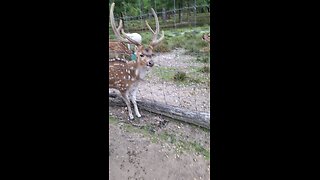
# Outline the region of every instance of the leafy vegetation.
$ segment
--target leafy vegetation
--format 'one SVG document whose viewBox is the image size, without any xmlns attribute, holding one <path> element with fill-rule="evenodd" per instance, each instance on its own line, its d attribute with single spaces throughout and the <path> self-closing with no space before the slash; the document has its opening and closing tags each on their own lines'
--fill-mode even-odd
<svg viewBox="0 0 320 180">
<path fill-rule="evenodd" d="M 184 7 L 191 7 L 196 4 L 198 6 L 209 6 L 210 4 L 210 0 L 175 0 L 176 1 L 170 0 L 138 0 L 140 1 L 134 0 L 126 0 L 118 1 L 113 0 L 109 1 L 109 10 L 110 8 L 111 3 L 115 2 L 117 8 L 115 8 L 115 15 L 120 16 L 138 16 L 145 13 L 149 12 L 150 8 L 154 8 L 157 12 L 161 12 L 164 9 L 168 10 L 172 10 L 174 7 L 177 9 Z M 205 8 L 199 8 L 198 11 L 201 12 L 207 11 L 207 9 Z M 182 13 L 182 11 L 177 11 L 177 13 Z"/>
</svg>

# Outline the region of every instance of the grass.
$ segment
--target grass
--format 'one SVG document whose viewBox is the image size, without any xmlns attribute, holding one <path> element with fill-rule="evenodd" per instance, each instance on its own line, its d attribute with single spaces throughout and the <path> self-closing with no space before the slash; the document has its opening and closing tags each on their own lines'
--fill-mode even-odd
<svg viewBox="0 0 320 180">
<path fill-rule="evenodd" d="M 118 122 L 115 117 L 109 115 L 109 123 L 112 124 L 117 124 Z"/>
<path fill-rule="evenodd" d="M 168 29 L 165 30 L 165 38 L 160 45 L 155 48 L 155 52 L 169 52 L 174 49 L 177 48 L 183 48 L 187 50 L 187 53 L 194 55 L 209 57 L 209 52 L 201 52 L 201 51 L 204 47 L 208 47 L 208 43 L 203 41 L 202 38 L 203 33 L 205 33 L 210 32 L 210 28 L 208 24 L 203 26 L 195 27 L 174 28 Z M 141 31 L 143 32 L 139 32 L 143 38 L 143 39 L 142 43 L 148 45 L 152 37 L 152 34 L 148 31 Z M 108 38 L 114 39 L 115 37 L 113 34 L 112 30 L 109 31 L 110 37 Z"/>
<path fill-rule="evenodd" d="M 171 81 L 176 83 L 179 84 L 187 85 L 192 83 L 196 83 L 205 84 L 210 82 L 210 77 L 208 76 L 209 68 L 208 66 L 205 66 L 200 68 L 198 67 L 190 67 L 189 66 L 187 70 L 182 70 L 172 67 L 157 67 L 153 69 L 152 76 L 156 76 L 165 81 Z"/>
<path fill-rule="evenodd" d="M 210 73 L 210 67 L 205 65 L 205 66 L 202 67 L 198 69 L 198 72 L 205 73 Z"/>
</svg>

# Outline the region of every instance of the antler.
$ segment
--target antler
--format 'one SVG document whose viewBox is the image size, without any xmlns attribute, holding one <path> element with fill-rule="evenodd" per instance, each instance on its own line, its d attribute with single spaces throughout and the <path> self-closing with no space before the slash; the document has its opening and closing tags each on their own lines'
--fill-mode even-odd
<svg viewBox="0 0 320 180">
<path fill-rule="evenodd" d="M 162 34 L 160 38 L 158 40 L 157 38 L 159 34 L 159 21 L 157 15 L 154 10 L 155 9 L 151 8 L 153 14 L 155 18 L 156 26 L 156 31 L 154 32 L 152 28 L 149 25 L 147 21 L 145 21 L 146 24 L 149 30 L 153 33 L 153 37 L 151 42 L 150 45 L 152 47 L 154 47 L 158 45 L 164 38 L 164 31 L 162 31 Z"/>
<path fill-rule="evenodd" d="M 114 17 L 114 12 L 113 14 L 115 3 L 113 3 L 111 4 L 110 13 L 110 23 L 114 33 L 117 38 L 122 42 L 126 43 L 130 43 L 134 44 L 138 46 L 138 45 L 142 45 L 141 44 L 132 39 L 125 34 L 124 35 L 122 20 L 120 19 L 118 28 L 116 28 Z M 121 30 L 123 34 L 125 37 L 126 38 L 121 37 L 120 30 Z"/>
</svg>

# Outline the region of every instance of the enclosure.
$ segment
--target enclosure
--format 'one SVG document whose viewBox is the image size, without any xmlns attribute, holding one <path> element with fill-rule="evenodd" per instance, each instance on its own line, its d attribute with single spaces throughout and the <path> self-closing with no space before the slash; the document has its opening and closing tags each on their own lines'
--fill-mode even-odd
<svg viewBox="0 0 320 180">
<path fill-rule="evenodd" d="M 117 95 L 117 91 L 109 89 L 109 162 L 110 166 L 109 175 L 111 179 L 210 179 L 210 157 L 210 44 L 202 39 L 203 34 L 210 33 L 210 0 L 194 0 L 190 1 L 174 0 L 169 1 L 159 0 L 145 0 L 127 1 L 115 1 L 114 13 L 116 22 L 122 19 L 125 32 L 141 34 L 143 44 L 148 44 L 152 36 L 145 23 L 146 19 L 152 28 L 156 25 L 150 9 L 154 9 L 159 17 L 160 29 L 165 31 L 165 37 L 162 43 L 155 49 L 154 66 L 139 87 L 137 98 L 139 107 L 143 116 L 131 122 L 127 121 L 127 108 Z M 116 39 L 109 23 L 109 39 Z M 109 1 L 109 7 L 113 1 Z"/>
</svg>

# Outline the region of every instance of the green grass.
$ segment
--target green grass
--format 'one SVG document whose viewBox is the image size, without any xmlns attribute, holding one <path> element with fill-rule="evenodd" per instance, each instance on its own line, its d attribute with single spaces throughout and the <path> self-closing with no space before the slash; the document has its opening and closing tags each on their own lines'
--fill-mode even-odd
<svg viewBox="0 0 320 180">
<path fill-rule="evenodd" d="M 203 73 L 209 73 L 210 71 L 210 67 L 205 65 L 206 66 L 204 66 L 200 68 L 199 67 L 197 71 Z"/>
<path fill-rule="evenodd" d="M 201 68 L 197 67 L 189 67 L 187 71 L 183 71 L 176 68 L 170 67 L 157 67 L 153 69 L 152 76 L 161 77 L 159 78 L 165 81 L 170 81 L 174 82 L 178 84 L 188 85 L 192 83 L 209 84 L 210 82 L 210 78 L 207 71 L 208 71 L 207 66 Z M 150 76 L 152 75 L 147 75 Z"/>
<path fill-rule="evenodd" d="M 200 50 L 205 47 L 208 47 L 208 43 L 204 42 L 202 39 L 203 32 L 204 33 L 210 32 L 210 28 L 208 24 L 203 26 L 195 27 L 174 28 L 168 29 L 165 30 L 165 38 L 159 46 L 155 48 L 155 52 L 169 52 L 172 50 L 176 48 L 182 48 L 186 49 L 188 54 L 200 56 L 199 57 L 200 60 L 203 56 L 208 62 L 209 52 L 201 52 Z M 146 30 L 146 31 L 139 32 L 143 38 L 142 44 L 148 45 L 153 35 L 150 32 Z M 113 34 L 112 30 L 109 31 L 110 37 L 112 39 L 116 38 Z"/>
<path fill-rule="evenodd" d="M 109 122 L 110 124 L 114 124 L 118 123 L 118 122 L 115 117 L 109 115 Z"/>
</svg>

